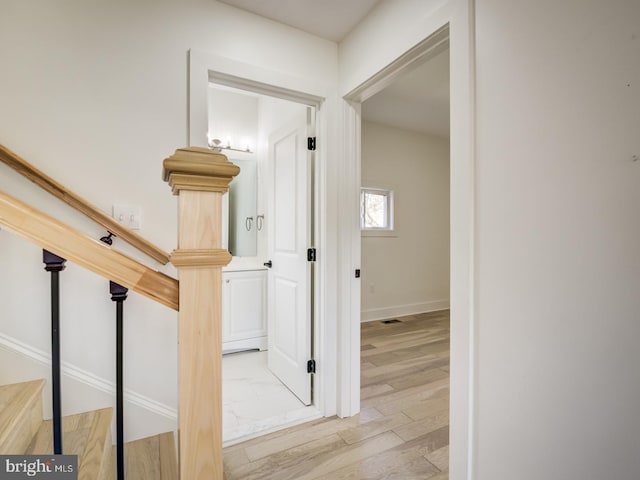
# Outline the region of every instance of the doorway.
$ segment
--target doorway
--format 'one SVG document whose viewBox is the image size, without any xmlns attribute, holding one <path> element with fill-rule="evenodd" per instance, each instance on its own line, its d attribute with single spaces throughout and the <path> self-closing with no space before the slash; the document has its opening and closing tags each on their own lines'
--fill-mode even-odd
<svg viewBox="0 0 640 480">
<path fill-rule="evenodd" d="M 449 130 L 449 50 L 445 49 L 425 62 L 404 73 L 392 83 L 362 103 L 361 166 L 361 314 L 363 322 L 381 320 L 441 310 L 449 308 L 450 221 L 449 206 L 450 191 Z"/>
<path fill-rule="evenodd" d="M 449 49 L 445 49 L 424 62 L 409 69 L 391 83 L 362 103 L 360 228 L 361 234 L 361 410 L 376 408 L 385 415 L 384 420 L 402 422 L 394 431 L 406 442 L 418 442 L 423 445 L 421 453 L 428 462 L 417 463 L 409 474 L 424 477 L 448 472 L 449 457 L 450 261 L 450 113 Z"/>
<path fill-rule="evenodd" d="M 232 253 L 233 259 L 223 270 L 223 438 L 227 445 L 318 417 L 312 396 L 312 374 L 306 367 L 312 357 L 313 313 L 312 264 L 307 257 L 307 247 L 313 244 L 314 152 L 308 149 L 308 137 L 313 135 L 315 123 L 315 108 L 306 105 L 210 82 L 208 92 L 208 146 L 224 154 L 242 169 L 223 198 L 223 245 Z"/>
</svg>

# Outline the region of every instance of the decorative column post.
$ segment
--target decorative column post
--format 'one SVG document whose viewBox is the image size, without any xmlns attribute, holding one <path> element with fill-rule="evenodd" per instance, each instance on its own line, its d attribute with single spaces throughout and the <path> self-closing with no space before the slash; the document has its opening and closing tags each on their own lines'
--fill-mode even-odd
<svg viewBox="0 0 640 480">
<path fill-rule="evenodd" d="M 222 433 L 222 346 L 221 311 L 222 292 L 221 268 L 232 260 L 229 252 L 221 247 L 222 215 L 222 197 L 232 179 L 240 170 L 223 155 L 204 148 L 191 147 L 178 150 L 163 162 L 163 177 L 170 185 L 173 193 L 179 196 L 179 221 L 178 248 L 171 254 L 171 262 L 178 268 L 180 285 L 179 303 L 179 448 L 180 480 L 223 480 Z"/>
</svg>

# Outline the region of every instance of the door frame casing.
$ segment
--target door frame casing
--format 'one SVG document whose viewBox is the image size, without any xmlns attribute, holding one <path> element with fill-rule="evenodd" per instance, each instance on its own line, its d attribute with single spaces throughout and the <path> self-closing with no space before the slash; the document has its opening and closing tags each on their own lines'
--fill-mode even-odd
<svg viewBox="0 0 640 480">
<path fill-rule="evenodd" d="M 344 186 L 340 202 L 353 206 L 350 214 L 344 215 L 342 222 L 340 276 L 345 285 L 339 307 L 343 320 L 339 327 L 340 349 L 359 343 L 361 314 L 360 301 L 360 282 L 353 277 L 353 269 L 360 268 L 361 242 L 358 201 L 361 184 L 361 103 L 391 83 L 406 70 L 438 53 L 448 43 L 450 55 L 450 240 L 451 253 L 450 266 L 451 275 L 450 302 L 451 306 L 450 387 L 450 480 L 472 480 L 476 473 L 475 428 L 477 382 L 475 372 L 476 365 L 477 337 L 474 297 L 476 280 L 475 259 L 475 61 L 474 0 L 449 0 L 439 11 L 426 20 L 423 39 L 411 46 L 358 85 L 346 88 L 342 100 L 342 111 L 344 135 L 344 158 L 342 171 Z M 360 348 L 356 351 L 342 350 L 346 352 L 340 364 L 339 373 L 341 387 L 339 404 L 345 408 L 339 413 L 344 417 L 358 413 L 360 405 Z"/>
<path fill-rule="evenodd" d="M 351 180 L 351 187 L 346 186 L 342 201 L 350 205 L 357 205 L 357 209 L 344 214 L 342 218 L 344 231 L 352 232 L 349 236 L 343 236 L 341 251 L 350 253 L 348 261 L 342 262 L 343 276 L 351 276 L 353 271 L 360 268 L 361 258 L 361 240 L 359 210 L 359 203 L 361 183 L 361 108 L 362 102 L 384 89 L 405 73 L 419 64 L 427 61 L 445 50 L 449 47 L 449 26 L 444 25 L 343 97 L 343 110 L 345 138 L 345 158 L 344 177 Z M 342 416 L 352 416 L 360 411 L 360 331 L 361 309 L 361 286 L 359 281 L 350 281 L 348 288 L 342 290 L 341 304 L 343 318 L 351 318 L 352 322 L 344 322 L 341 327 L 340 350 L 349 354 L 340 364 L 339 375 L 342 380 L 339 384 L 351 386 L 341 390 L 339 404 L 343 408 L 338 412 Z M 350 266 L 345 272 L 345 263 Z"/>
<path fill-rule="evenodd" d="M 326 191 L 329 160 L 328 117 L 336 97 L 335 90 L 311 78 L 303 78 L 234 60 L 214 54 L 195 49 L 189 49 L 189 75 L 187 143 L 191 146 L 206 146 L 208 125 L 208 103 L 207 90 L 210 83 L 214 83 L 295 102 L 305 105 L 315 107 L 317 140 L 316 165 L 315 211 L 314 216 L 316 247 L 320 253 L 335 250 L 328 232 L 326 210 L 331 193 Z M 314 311 L 312 312 L 314 337 L 312 345 L 316 362 L 320 366 L 313 380 L 313 404 L 323 416 L 336 415 L 336 348 L 335 335 L 337 319 L 329 313 L 334 310 L 335 296 L 330 291 L 327 279 L 336 275 L 331 270 L 328 254 L 319 254 L 313 278 Z"/>
</svg>

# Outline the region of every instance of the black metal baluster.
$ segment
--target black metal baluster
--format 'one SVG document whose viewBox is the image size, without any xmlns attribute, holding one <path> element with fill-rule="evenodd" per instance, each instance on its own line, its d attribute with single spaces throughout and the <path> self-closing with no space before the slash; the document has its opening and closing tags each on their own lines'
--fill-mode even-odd
<svg viewBox="0 0 640 480">
<path fill-rule="evenodd" d="M 111 300 L 116 302 L 116 398 L 116 427 L 117 443 L 116 447 L 117 459 L 117 480 L 124 480 L 124 411 L 123 384 L 124 380 L 123 371 L 123 304 L 127 297 L 128 289 L 112 281 L 111 280 L 110 285 Z"/>
<path fill-rule="evenodd" d="M 60 324 L 59 279 L 59 272 L 64 270 L 66 260 L 46 250 L 43 250 L 43 261 L 45 264 L 45 270 L 51 273 L 51 328 L 52 350 L 52 395 L 53 417 L 53 438 L 54 454 L 58 455 L 63 453 L 61 419 L 61 384 L 60 361 L 60 333 L 59 328 Z"/>
<path fill-rule="evenodd" d="M 123 319 L 124 313 L 123 304 L 127 297 L 128 289 L 110 280 L 110 288 L 111 300 L 116 302 L 116 438 L 117 474 L 117 480 L 124 480 L 125 476 L 124 471 L 124 390 L 123 386 L 124 382 L 123 361 Z M 108 236 L 104 236 L 100 240 L 106 244 L 112 245 L 114 235 L 108 231 Z"/>
</svg>

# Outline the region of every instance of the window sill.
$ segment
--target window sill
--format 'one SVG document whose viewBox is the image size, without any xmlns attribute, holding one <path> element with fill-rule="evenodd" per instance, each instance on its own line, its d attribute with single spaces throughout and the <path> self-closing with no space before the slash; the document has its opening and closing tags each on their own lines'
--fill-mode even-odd
<svg viewBox="0 0 640 480">
<path fill-rule="evenodd" d="M 364 237 L 397 237 L 398 235 L 396 231 L 392 230 L 361 230 L 361 236 Z"/>
</svg>

